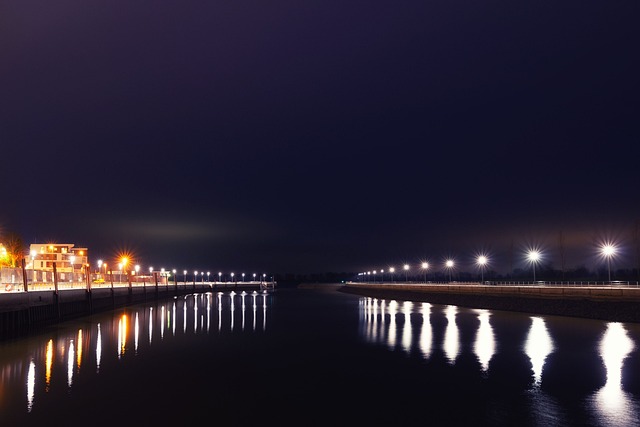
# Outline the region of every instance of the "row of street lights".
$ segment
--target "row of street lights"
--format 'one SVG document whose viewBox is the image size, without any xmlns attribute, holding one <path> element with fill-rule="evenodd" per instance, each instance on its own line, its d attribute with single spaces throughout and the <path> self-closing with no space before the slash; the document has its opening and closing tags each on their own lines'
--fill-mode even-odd
<svg viewBox="0 0 640 427">
<path fill-rule="evenodd" d="M 600 248 L 600 253 L 607 260 L 608 274 L 608 279 L 611 283 L 611 259 L 617 254 L 617 247 L 611 243 L 603 243 Z M 533 281 L 536 282 L 536 266 L 542 259 L 542 253 L 537 249 L 530 249 L 526 255 L 526 260 L 532 265 L 533 277 Z M 484 254 L 476 256 L 475 265 L 480 269 L 481 275 L 481 282 L 484 282 L 484 271 L 486 267 L 490 262 L 489 257 Z M 452 281 L 451 274 L 456 262 L 452 259 L 446 259 L 444 263 L 444 267 L 448 271 L 449 281 Z M 422 262 L 420 268 L 424 271 L 425 283 L 427 280 L 427 272 L 431 266 L 428 262 Z M 374 282 L 378 269 L 372 271 L 362 272 L 357 275 L 361 276 L 370 276 L 372 273 Z M 408 281 L 408 273 L 411 268 L 409 264 L 404 264 L 403 269 L 405 273 L 405 281 Z M 388 272 L 393 276 L 395 272 L 395 267 L 389 267 Z M 386 270 L 382 269 L 378 271 L 383 275 Z"/>
<path fill-rule="evenodd" d="M 123 257 L 118 264 L 118 270 L 121 275 L 123 271 L 126 271 L 126 268 L 129 262 L 128 258 Z M 104 274 L 107 275 L 107 263 L 100 259 L 97 261 L 98 271 L 101 275 L 104 267 Z M 203 283 L 205 272 L 194 270 L 193 275 L 194 281 L 196 281 L 199 274 Z M 255 273 L 252 274 L 253 281 L 256 281 L 257 277 L 261 277 L 263 282 L 266 280 L 266 272 L 259 276 Z M 140 265 L 135 265 L 134 268 L 135 274 L 138 275 L 141 269 Z M 183 280 L 186 284 L 188 271 L 183 269 Z M 163 268 L 161 268 L 160 273 L 162 275 L 171 275 Z M 230 272 L 230 281 L 233 282 L 235 277 L 235 272 Z M 223 274 L 222 272 L 218 272 L 218 281 L 221 282 Z M 207 281 L 209 283 L 211 273 L 206 271 Z M 174 269 L 170 271 L 176 278 L 177 271 L 178 270 Z M 246 273 L 241 273 L 242 278 L 241 282 L 245 281 Z M 149 270 L 150 275 L 154 272 L 154 268 L 150 265 Z"/>
</svg>

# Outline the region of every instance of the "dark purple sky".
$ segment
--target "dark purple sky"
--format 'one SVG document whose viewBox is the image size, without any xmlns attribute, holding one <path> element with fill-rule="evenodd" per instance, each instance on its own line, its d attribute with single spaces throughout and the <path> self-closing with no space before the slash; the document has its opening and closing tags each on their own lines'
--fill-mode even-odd
<svg viewBox="0 0 640 427">
<path fill-rule="evenodd" d="M 618 260 L 636 266 L 634 227 L 640 216 L 639 11 L 638 1 L 366 1 L 167 1 L 4 0 L 0 8 L 0 143 L 2 147 L 0 228 L 21 233 L 26 243 L 71 242 L 90 248 L 94 260 L 128 248 L 142 264 L 168 268 L 284 272 L 360 271 L 428 258 L 436 264 L 451 254 L 464 266 L 478 249 L 489 249 L 496 266 L 503 265 L 512 240 L 518 250 L 535 243 L 547 249 L 548 262 L 556 263 L 558 234 L 562 231 L 572 263 L 593 267 L 594 240 L 607 237 L 618 239 L 624 249 Z"/>
</svg>

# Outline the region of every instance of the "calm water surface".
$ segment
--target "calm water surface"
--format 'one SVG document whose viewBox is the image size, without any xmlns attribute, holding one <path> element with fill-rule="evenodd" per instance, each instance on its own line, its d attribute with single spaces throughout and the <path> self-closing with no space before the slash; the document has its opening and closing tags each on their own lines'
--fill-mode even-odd
<svg viewBox="0 0 640 427">
<path fill-rule="evenodd" d="M 65 323 L 27 337 L 0 343 L 0 426 L 65 425 L 112 426 L 191 425 L 337 425 L 640 426 L 640 325 L 550 316 L 542 316 L 393 300 L 379 300 L 327 290 L 280 289 L 267 293 L 216 293 L 195 295 L 120 309 Z"/>
</svg>

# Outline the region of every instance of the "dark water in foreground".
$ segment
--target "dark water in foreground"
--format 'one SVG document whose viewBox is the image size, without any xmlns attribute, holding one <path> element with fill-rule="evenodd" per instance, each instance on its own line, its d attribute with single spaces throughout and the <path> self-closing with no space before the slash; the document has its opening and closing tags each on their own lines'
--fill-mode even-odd
<svg viewBox="0 0 640 427">
<path fill-rule="evenodd" d="M 640 426 L 640 325 L 504 312 L 389 300 L 375 300 L 330 290 L 279 289 L 268 294 L 202 294 L 121 309 L 58 325 L 49 331 L 0 344 L 0 426 L 63 425 L 114 426 L 255 425 L 343 425 Z"/>
</svg>

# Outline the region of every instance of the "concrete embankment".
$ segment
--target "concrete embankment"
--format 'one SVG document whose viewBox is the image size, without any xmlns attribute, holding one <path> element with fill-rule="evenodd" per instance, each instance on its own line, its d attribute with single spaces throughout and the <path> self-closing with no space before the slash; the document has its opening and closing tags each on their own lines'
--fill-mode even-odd
<svg viewBox="0 0 640 427">
<path fill-rule="evenodd" d="M 494 309 L 538 314 L 557 315 L 615 321 L 640 323 L 640 288 L 586 287 L 540 286 L 506 286 L 482 285 L 475 283 L 437 284 L 370 284 L 348 283 L 338 289 L 343 292 L 385 299 L 396 299 L 427 302 L 438 304 L 449 304 L 475 308 Z"/>
</svg>

